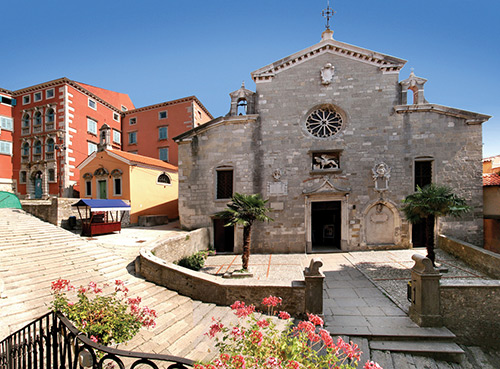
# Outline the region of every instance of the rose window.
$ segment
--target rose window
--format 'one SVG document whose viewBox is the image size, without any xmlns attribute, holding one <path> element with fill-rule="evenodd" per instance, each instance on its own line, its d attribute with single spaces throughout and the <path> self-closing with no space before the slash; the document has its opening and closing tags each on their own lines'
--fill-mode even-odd
<svg viewBox="0 0 500 369">
<path fill-rule="evenodd" d="M 307 118 L 305 124 L 306 128 L 310 134 L 316 137 L 321 138 L 327 138 L 335 135 L 342 127 L 343 121 L 341 115 L 334 110 L 330 108 L 321 108 L 312 112 Z"/>
</svg>

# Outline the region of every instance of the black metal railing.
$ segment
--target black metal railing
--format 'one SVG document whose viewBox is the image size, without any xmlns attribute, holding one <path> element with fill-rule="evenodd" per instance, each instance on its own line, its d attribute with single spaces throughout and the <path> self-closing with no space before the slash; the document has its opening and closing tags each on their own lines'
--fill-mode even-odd
<svg viewBox="0 0 500 369">
<path fill-rule="evenodd" d="M 46 368 L 50 369 L 57 368 L 87 368 L 100 369 L 151 368 L 186 369 L 194 365 L 193 361 L 180 357 L 150 353 L 135 352 L 112 348 L 95 343 L 84 334 L 78 331 L 66 317 L 59 313 L 49 312 L 0 342 L 0 369 Z"/>
</svg>

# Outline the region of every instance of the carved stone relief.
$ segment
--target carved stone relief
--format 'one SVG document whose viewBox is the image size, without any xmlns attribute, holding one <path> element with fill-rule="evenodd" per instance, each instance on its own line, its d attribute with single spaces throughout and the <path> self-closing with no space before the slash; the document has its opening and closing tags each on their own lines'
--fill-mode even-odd
<svg viewBox="0 0 500 369">
<path fill-rule="evenodd" d="M 390 175 L 391 169 L 386 163 L 382 162 L 375 165 L 372 169 L 372 175 L 375 185 L 375 190 L 381 192 L 388 190 L 388 186 Z"/>
<path fill-rule="evenodd" d="M 326 63 L 324 67 L 321 70 L 321 74 L 322 84 L 327 85 L 328 85 L 332 82 L 334 74 L 335 67 L 330 63 Z"/>
<path fill-rule="evenodd" d="M 394 214 L 391 209 L 382 203 L 378 203 L 369 210 L 365 217 L 365 227 L 366 243 L 370 245 L 385 244 L 395 244 L 395 225 Z"/>
</svg>

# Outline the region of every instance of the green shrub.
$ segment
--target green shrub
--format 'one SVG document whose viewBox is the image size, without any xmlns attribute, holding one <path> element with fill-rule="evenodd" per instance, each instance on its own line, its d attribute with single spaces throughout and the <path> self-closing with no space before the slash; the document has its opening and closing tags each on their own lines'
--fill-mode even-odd
<svg viewBox="0 0 500 369">
<path fill-rule="evenodd" d="M 184 257 L 177 262 L 178 265 L 192 270 L 199 271 L 204 266 L 206 257 L 206 253 L 199 252 L 198 253 L 191 255 L 187 257 Z"/>
</svg>

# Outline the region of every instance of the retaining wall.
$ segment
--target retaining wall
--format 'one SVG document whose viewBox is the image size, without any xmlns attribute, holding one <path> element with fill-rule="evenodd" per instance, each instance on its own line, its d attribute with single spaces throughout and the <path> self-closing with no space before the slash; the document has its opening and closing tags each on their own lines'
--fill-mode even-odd
<svg viewBox="0 0 500 369">
<path fill-rule="evenodd" d="M 322 263 L 315 264 L 317 268 L 305 268 L 311 276 L 307 276 L 308 283 L 304 280 L 288 282 L 271 282 L 261 280 L 237 279 L 226 279 L 200 272 L 193 271 L 172 263 L 180 258 L 208 248 L 209 240 L 209 229 L 203 228 L 175 238 L 163 241 L 159 241 L 155 244 L 141 249 L 140 254 L 135 263 L 136 272 L 149 281 L 166 287 L 188 297 L 205 302 L 228 306 L 238 300 L 243 301 L 247 304 L 254 304 L 258 310 L 266 311 L 265 307 L 261 306 L 262 299 L 271 295 L 283 298 L 283 305 L 279 308 L 295 316 L 302 316 L 306 311 L 322 315 L 322 283 L 324 276 L 318 271 Z M 311 298 L 306 298 L 306 294 L 316 297 L 319 293 L 321 300 L 319 304 Z M 306 292 L 306 284 L 310 286 Z"/>
<path fill-rule="evenodd" d="M 478 281 L 441 281 L 440 290 L 440 307 L 443 324 L 452 331 L 456 335 L 459 342 L 465 344 L 476 345 L 496 348 L 500 348 L 500 281 L 496 280 L 482 280 Z"/>
<path fill-rule="evenodd" d="M 438 244 L 439 248 L 459 258 L 472 267 L 482 272 L 495 279 L 500 279 L 500 254 L 495 253 L 473 245 L 469 243 L 446 236 L 443 235 L 439 235 L 438 240 Z"/>
</svg>

